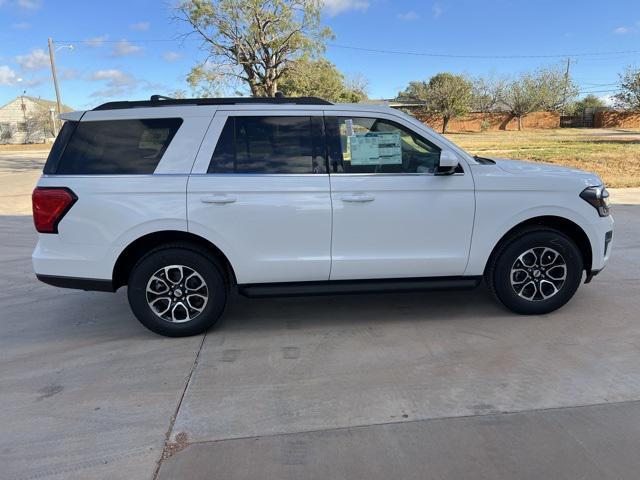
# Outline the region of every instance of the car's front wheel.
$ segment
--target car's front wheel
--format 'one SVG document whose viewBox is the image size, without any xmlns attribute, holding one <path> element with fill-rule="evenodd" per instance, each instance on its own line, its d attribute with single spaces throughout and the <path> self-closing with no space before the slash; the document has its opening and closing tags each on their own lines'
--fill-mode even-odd
<svg viewBox="0 0 640 480">
<path fill-rule="evenodd" d="M 512 311 L 522 314 L 545 314 L 560 308 L 570 300 L 575 293 L 582 279 L 583 267 L 582 254 L 572 239 L 557 230 L 543 227 L 535 227 L 521 231 L 500 247 L 487 272 L 486 279 L 490 288 L 499 301 Z"/>
<path fill-rule="evenodd" d="M 133 312 L 141 323 L 151 330 L 162 335 L 174 337 L 188 336 L 203 333 L 214 324 L 223 313 L 227 299 L 227 292 L 223 273 L 214 260 L 205 252 L 196 247 L 178 245 L 158 248 L 143 257 L 132 269 L 128 284 L 128 299 Z"/>
</svg>

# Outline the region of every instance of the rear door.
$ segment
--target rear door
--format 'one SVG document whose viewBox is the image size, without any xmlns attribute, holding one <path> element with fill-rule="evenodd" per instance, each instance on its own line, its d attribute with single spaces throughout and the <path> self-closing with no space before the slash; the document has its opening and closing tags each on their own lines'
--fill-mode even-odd
<svg viewBox="0 0 640 480">
<path fill-rule="evenodd" d="M 468 258 L 475 210 L 474 183 L 466 163 L 461 158 L 459 170 L 452 175 L 435 175 L 441 150 L 446 147 L 435 137 L 428 137 L 427 132 L 417 133 L 412 125 L 401 117 L 386 114 L 354 112 L 327 113 L 325 124 L 327 138 L 333 207 L 333 224 L 331 280 L 457 276 L 464 273 Z"/>
<path fill-rule="evenodd" d="M 187 209 L 189 230 L 210 240 L 230 259 L 239 284 L 328 280 L 330 267 L 331 220 L 331 202 L 324 146 L 322 112 L 296 110 L 273 110 L 217 111 L 197 159 L 187 188 Z"/>
</svg>

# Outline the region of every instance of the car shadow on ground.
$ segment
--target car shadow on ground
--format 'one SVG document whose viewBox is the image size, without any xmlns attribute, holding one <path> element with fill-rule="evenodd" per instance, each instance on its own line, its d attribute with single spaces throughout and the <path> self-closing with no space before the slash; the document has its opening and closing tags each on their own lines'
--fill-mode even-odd
<svg viewBox="0 0 640 480">
<path fill-rule="evenodd" d="M 267 298 L 247 298 L 234 294 L 224 315 L 218 324 L 209 331 L 213 334 L 241 330 L 298 330 L 352 326 L 357 327 L 382 325 L 402 321 L 453 321 L 472 318 L 478 319 L 502 317 L 506 319 L 514 316 L 495 301 L 486 287 L 482 286 L 472 290 L 430 291 L 420 291 L 397 293 L 374 293 L 297 297 Z"/>
</svg>

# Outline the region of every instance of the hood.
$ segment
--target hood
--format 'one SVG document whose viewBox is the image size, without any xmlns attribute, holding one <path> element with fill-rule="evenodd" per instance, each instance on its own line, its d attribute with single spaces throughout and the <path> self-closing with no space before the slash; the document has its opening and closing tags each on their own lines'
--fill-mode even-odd
<svg viewBox="0 0 640 480">
<path fill-rule="evenodd" d="M 578 169 L 542 163 L 508 159 L 495 158 L 491 158 L 499 168 L 508 173 L 515 174 L 519 174 L 547 176 L 558 176 L 579 178 L 587 183 L 594 186 L 598 185 L 602 185 L 601 179 L 595 174 Z"/>
</svg>

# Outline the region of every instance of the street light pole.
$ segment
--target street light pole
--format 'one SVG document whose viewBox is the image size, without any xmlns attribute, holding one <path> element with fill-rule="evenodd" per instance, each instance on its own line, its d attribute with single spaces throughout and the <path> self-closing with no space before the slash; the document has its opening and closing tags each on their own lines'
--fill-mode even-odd
<svg viewBox="0 0 640 480">
<path fill-rule="evenodd" d="M 55 56 L 53 44 L 53 40 L 50 36 L 48 39 L 48 44 L 52 75 L 53 81 L 55 89 L 57 106 L 57 112 L 59 116 L 62 112 L 61 111 L 61 103 L 59 87 L 57 77 L 55 62 Z"/>
</svg>

